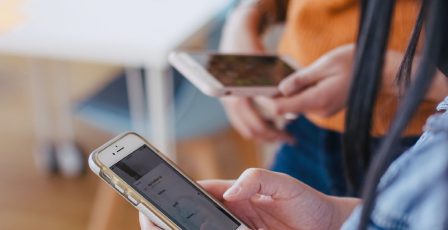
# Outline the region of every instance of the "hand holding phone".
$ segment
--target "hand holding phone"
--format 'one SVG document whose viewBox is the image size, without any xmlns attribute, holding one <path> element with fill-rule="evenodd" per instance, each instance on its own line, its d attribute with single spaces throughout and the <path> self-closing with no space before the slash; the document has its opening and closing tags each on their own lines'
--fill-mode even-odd
<svg viewBox="0 0 448 230">
<path fill-rule="evenodd" d="M 168 159 L 150 144 L 136 133 L 126 133 L 120 135 L 96 150 L 90 155 L 89 164 L 92 170 L 119 193 L 124 198 L 157 225 L 163 229 L 183 229 L 190 230 L 197 229 L 236 230 L 249 229 L 240 221 L 198 185 L 190 179 Z"/>
<path fill-rule="evenodd" d="M 172 52 L 169 58 L 170 63 L 205 94 L 215 97 L 232 95 L 239 96 L 273 96 L 279 93 L 278 88 L 278 84 L 285 78 L 294 72 L 298 67 L 293 61 L 286 57 L 282 57 L 273 55 L 252 55 L 230 54 L 222 54 L 191 52 Z"/>
</svg>

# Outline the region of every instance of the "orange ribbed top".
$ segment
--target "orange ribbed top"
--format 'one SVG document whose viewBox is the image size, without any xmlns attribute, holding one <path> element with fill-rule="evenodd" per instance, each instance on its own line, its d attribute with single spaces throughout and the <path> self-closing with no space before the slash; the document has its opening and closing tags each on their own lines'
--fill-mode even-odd
<svg viewBox="0 0 448 230">
<path fill-rule="evenodd" d="M 358 0 L 290 0 L 288 11 L 288 18 L 285 26 L 285 30 L 279 45 L 279 51 L 281 54 L 291 56 L 303 66 L 307 66 L 327 52 L 339 46 L 355 42 L 357 37 L 360 9 Z M 402 52 L 406 49 L 419 9 L 419 1 L 413 0 L 398 0 L 393 19 L 388 48 Z M 372 135 L 376 136 L 380 136 L 386 133 L 395 113 L 397 104 L 397 98 L 393 95 L 388 95 L 381 91 L 374 111 L 372 131 Z M 426 101 L 421 105 L 419 110 L 405 132 L 406 136 L 415 135 L 420 135 L 422 128 L 427 117 L 435 111 L 436 102 Z M 336 131 L 343 132 L 345 120 L 345 111 L 342 111 L 329 118 L 324 118 L 311 114 L 305 114 L 308 118 L 320 127 Z"/>
</svg>

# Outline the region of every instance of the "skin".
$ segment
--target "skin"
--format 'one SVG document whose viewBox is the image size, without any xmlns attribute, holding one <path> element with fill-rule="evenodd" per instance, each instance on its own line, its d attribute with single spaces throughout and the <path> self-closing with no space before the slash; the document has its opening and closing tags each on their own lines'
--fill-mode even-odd
<svg viewBox="0 0 448 230">
<path fill-rule="evenodd" d="M 236 181 L 226 180 L 210 180 L 200 182 L 201 186 L 221 202 L 234 214 L 246 223 L 253 229 L 280 229 L 284 230 L 303 229 L 339 229 L 355 207 L 360 203 L 360 199 L 350 198 L 340 198 L 331 196 L 327 196 L 311 188 L 297 180 L 285 174 L 277 173 L 262 169 L 247 169 Z M 149 221 L 143 214 L 140 214 L 140 222 L 142 230 L 160 229 Z"/>
</svg>

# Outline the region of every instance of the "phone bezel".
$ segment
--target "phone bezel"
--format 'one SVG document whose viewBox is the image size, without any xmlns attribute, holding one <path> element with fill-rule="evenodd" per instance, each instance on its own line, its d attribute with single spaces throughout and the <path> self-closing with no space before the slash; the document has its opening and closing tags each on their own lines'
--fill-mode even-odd
<svg viewBox="0 0 448 230">
<path fill-rule="evenodd" d="M 148 142 L 142 137 L 136 133 L 131 132 L 127 132 L 116 137 L 93 152 L 90 157 L 89 163 L 93 171 L 118 192 L 122 196 L 135 206 L 126 196 L 131 196 L 144 206 L 139 207 L 142 208 L 146 208 L 168 227 L 172 229 L 182 229 L 174 223 L 174 222 L 131 186 L 128 184 L 110 169 L 110 167 L 145 144 L 156 154 L 177 171 L 187 180 L 219 206 L 241 225 L 236 230 L 242 230 L 249 229 L 243 222 L 229 211 L 218 201 L 209 194 L 200 186 L 196 182 L 192 180 L 169 159 L 156 148 Z M 120 186 L 124 191 L 124 193 L 119 192 L 114 185 Z M 123 148 L 122 150 L 117 152 L 117 150 Z M 147 210 L 143 210 L 145 214 Z"/>
<path fill-rule="evenodd" d="M 182 51 L 175 51 L 170 54 L 169 59 L 170 63 L 190 81 L 205 94 L 213 97 L 228 96 L 232 95 L 237 96 L 273 96 L 279 93 L 277 85 L 269 86 L 246 86 L 242 87 L 234 86 L 225 86 L 221 83 L 204 68 L 204 67 L 191 57 L 191 54 L 202 53 L 200 54 L 217 55 L 217 54 L 224 55 L 227 53 L 205 52 L 207 53 Z M 299 69 L 299 65 L 291 58 L 287 56 L 280 56 L 273 54 L 237 54 L 233 53 L 230 55 L 237 55 L 259 57 L 274 56 L 282 60 L 292 68 L 296 70 Z"/>
</svg>

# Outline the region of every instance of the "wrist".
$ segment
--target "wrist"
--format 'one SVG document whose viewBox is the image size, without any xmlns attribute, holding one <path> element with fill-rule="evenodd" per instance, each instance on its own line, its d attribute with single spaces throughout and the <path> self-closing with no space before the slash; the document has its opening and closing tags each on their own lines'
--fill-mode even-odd
<svg viewBox="0 0 448 230">
<path fill-rule="evenodd" d="M 396 51 L 388 51 L 386 55 L 385 65 L 384 67 L 382 83 L 382 92 L 389 95 L 398 96 L 403 96 L 404 91 L 400 91 L 401 85 L 398 85 L 397 76 L 404 54 Z M 444 100 L 443 99 L 446 95 L 448 91 L 448 86 L 446 78 L 438 69 L 435 74 L 436 74 L 430 89 L 426 95 L 425 99 L 436 101 Z M 412 66 L 411 73 L 411 77 L 410 81 L 412 85 L 413 77 L 414 77 L 420 62 L 421 58 L 419 55 L 415 55 Z"/>
<path fill-rule="evenodd" d="M 350 216 L 353 211 L 361 202 L 361 200 L 357 198 L 348 198 L 340 197 L 328 196 L 329 199 L 332 206 L 332 211 L 330 223 L 328 229 L 340 229 L 341 227 L 344 223 Z"/>
<path fill-rule="evenodd" d="M 390 50 L 386 52 L 382 74 L 382 87 L 381 91 L 386 94 L 397 96 L 398 96 L 399 92 L 399 88 L 397 84 L 396 77 L 399 70 L 399 69 L 403 55 L 402 53 L 395 51 Z"/>
<path fill-rule="evenodd" d="M 286 20 L 287 11 L 289 3 L 289 0 L 242 0 L 241 3 L 248 6 L 252 7 L 256 7 L 260 9 L 265 15 L 266 19 L 268 23 L 274 23 L 285 22 Z"/>
</svg>

